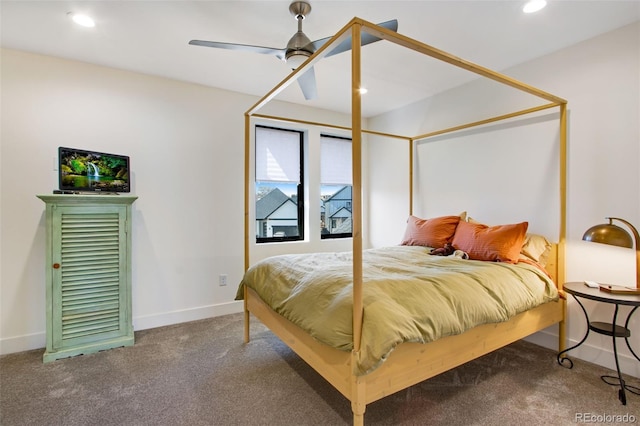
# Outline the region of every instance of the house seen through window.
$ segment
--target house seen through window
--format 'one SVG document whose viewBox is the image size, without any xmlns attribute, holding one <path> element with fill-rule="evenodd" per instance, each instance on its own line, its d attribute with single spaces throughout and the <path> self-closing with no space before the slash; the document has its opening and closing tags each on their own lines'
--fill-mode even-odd
<svg viewBox="0 0 640 426">
<path fill-rule="evenodd" d="M 255 149 L 256 197 L 256 242 L 300 240 L 304 238 L 304 209 L 303 162 L 303 132 L 256 126 Z"/>
<path fill-rule="evenodd" d="M 352 237 L 352 146 L 351 139 L 326 135 L 321 135 L 321 154 L 320 163 L 321 174 L 320 178 L 321 188 L 321 238 Z"/>
<path fill-rule="evenodd" d="M 304 172 L 303 132 L 262 126 L 256 126 L 255 153 L 256 180 L 255 184 L 256 216 L 256 239 L 257 243 L 299 240 L 304 238 Z M 318 201 L 320 209 L 320 229 L 321 239 L 332 238 L 350 237 L 352 233 L 351 217 L 352 213 L 351 146 L 351 139 L 325 135 L 320 137 L 320 170 L 321 196 Z"/>
</svg>

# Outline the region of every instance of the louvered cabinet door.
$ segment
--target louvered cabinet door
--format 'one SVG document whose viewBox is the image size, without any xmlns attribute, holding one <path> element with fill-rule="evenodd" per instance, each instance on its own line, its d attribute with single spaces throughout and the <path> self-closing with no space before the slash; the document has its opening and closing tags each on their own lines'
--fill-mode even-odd
<svg viewBox="0 0 640 426">
<path fill-rule="evenodd" d="M 104 196 L 85 196 L 90 197 L 85 204 L 74 198 L 72 204 L 57 202 L 47 206 L 49 241 L 47 259 L 49 271 L 47 275 L 47 348 L 43 358 L 45 362 L 66 357 L 95 352 L 116 347 L 133 345 L 134 339 L 131 315 L 130 254 L 130 205 L 106 204 Z"/>
</svg>

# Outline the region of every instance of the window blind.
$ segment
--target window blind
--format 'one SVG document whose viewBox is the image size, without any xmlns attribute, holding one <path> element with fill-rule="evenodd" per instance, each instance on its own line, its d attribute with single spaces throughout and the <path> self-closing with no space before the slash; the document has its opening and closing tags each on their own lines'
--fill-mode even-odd
<svg viewBox="0 0 640 426">
<path fill-rule="evenodd" d="M 326 136 L 321 136 L 321 184 L 326 185 L 352 185 L 352 140 Z"/>
<path fill-rule="evenodd" d="M 297 183 L 300 179 L 300 133 L 260 127 L 256 127 L 256 138 L 255 142 L 256 150 L 256 181 L 287 182 L 292 182 Z"/>
</svg>

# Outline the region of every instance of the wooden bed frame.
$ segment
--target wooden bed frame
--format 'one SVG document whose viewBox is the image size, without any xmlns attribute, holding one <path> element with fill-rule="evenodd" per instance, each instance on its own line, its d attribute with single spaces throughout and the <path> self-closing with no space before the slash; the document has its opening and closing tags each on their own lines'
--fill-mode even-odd
<svg viewBox="0 0 640 426">
<path fill-rule="evenodd" d="M 244 299 L 245 313 L 245 342 L 249 342 L 249 329 L 250 313 L 256 317 L 340 392 L 351 401 L 354 425 L 363 425 L 365 405 L 425 380 L 555 324 L 559 324 L 559 348 L 563 349 L 565 340 L 564 328 L 565 300 L 550 302 L 520 314 L 505 322 L 479 326 L 459 335 L 446 337 L 427 344 L 407 343 L 399 345 L 382 365 L 372 372 L 361 376 L 355 375 L 353 366 L 360 350 L 363 312 L 362 295 L 362 253 L 361 146 L 363 133 L 406 139 L 410 147 L 410 212 L 412 211 L 413 191 L 413 149 L 415 141 L 438 135 L 531 113 L 559 106 L 560 150 L 560 218 L 559 241 L 553 245 L 547 268 L 560 289 L 564 278 L 564 251 L 566 227 L 566 101 L 503 75 L 458 58 L 422 43 L 358 18 L 354 18 L 303 64 L 245 113 L 245 269 L 249 269 L 249 253 L 252 230 L 250 219 L 250 169 L 251 117 L 264 118 L 344 129 L 330 124 L 314 123 L 289 118 L 261 116 L 256 112 L 346 38 L 351 37 L 352 47 L 352 128 L 345 128 L 352 131 L 353 163 L 353 303 L 353 350 L 349 352 L 339 350 L 320 343 L 301 329 L 268 307 L 254 291 L 245 287 Z M 504 115 L 412 137 L 394 135 L 362 129 L 361 104 L 357 88 L 360 87 L 360 40 L 362 31 L 483 76 L 546 100 L 550 103 Z"/>
</svg>

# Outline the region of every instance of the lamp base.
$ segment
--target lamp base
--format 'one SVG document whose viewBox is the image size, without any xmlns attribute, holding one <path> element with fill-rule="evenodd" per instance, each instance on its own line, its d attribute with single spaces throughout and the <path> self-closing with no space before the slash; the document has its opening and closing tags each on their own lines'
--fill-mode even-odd
<svg viewBox="0 0 640 426">
<path fill-rule="evenodd" d="M 640 295 L 640 288 L 634 288 L 617 285 L 600 284 L 599 289 L 602 291 L 614 294 Z"/>
</svg>

